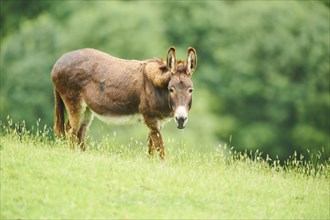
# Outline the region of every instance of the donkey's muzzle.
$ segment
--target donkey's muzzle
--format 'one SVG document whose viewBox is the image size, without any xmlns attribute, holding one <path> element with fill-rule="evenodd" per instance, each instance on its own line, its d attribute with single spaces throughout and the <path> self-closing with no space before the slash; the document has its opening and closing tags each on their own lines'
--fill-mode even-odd
<svg viewBox="0 0 330 220">
<path fill-rule="evenodd" d="M 181 106 L 179 106 L 176 110 L 174 114 L 174 119 L 177 126 L 177 128 L 181 129 L 185 128 L 186 125 L 188 121 L 188 113 L 185 107 Z"/>
</svg>

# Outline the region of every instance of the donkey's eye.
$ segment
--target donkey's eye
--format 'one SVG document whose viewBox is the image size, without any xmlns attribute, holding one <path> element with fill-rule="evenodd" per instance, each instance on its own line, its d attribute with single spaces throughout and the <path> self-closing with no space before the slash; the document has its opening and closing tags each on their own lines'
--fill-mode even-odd
<svg viewBox="0 0 330 220">
<path fill-rule="evenodd" d="M 170 89 L 169 87 L 169 92 L 172 93 L 174 93 L 174 88 L 172 86 Z"/>
<path fill-rule="evenodd" d="M 191 93 L 193 92 L 193 88 L 189 88 L 188 92 Z"/>
</svg>

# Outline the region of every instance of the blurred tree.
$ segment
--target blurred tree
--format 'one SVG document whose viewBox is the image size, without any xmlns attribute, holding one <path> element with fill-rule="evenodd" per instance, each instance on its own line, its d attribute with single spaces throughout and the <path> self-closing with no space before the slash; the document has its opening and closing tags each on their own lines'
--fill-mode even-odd
<svg viewBox="0 0 330 220">
<path fill-rule="evenodd" d="M 15 31 L 18 29 L 21 22 L 27 19 L 31 19 L 37 16 L 43 11 L 47 9 L 51 5 L 51 1 L 29 0 L 30 1 L 22 0 L 17 0 L 13 1 L 7 0 L 2 0 L 1 3 L 0 25 L 1 27 L 1 35 L 4 36 L 10 32 Z"/>
<path fill-rule="evenodd" d="M 53 106 L 52 99 L 52 87 L 49 76 L 52 65 L 57 56 L 52 53 L 56 50 L 59 43 L 57 35 L 53 35 L 56 30 L 60 31 L 59 26 L 51 18 L 48 14 L 43 14 L 34 21 L 26 21 L 21 24 L 18 34 L 14 35 L 3 40 L 3 45 L 1 49 L 1 104 L 0 108 L 1 112 L 1 118 L 3 119 L 9 115 L 15 120 L 26 120 L 29 125 L 34 124 L 38 118 L 43 119 L 45 123 L 49 123 L 53 115 L 51 108 Z"/>
</svg>

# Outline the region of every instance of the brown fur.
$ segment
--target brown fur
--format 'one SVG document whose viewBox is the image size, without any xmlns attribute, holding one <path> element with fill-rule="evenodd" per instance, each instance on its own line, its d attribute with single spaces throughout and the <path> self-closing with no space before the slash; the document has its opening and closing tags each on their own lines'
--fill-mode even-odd
<svg viewBox="0 0 330 220">
<path fill-rule="evenodd" d="M 63 55 L 55 64 L 51 73 L 52 80 L 54 84 L 55 106 L 55 134 L 64 136 L 64 106 L 68 114 L 68 121 L 66 125 L 66 131 L 71 137 L 73 141 L 77 140 L 82 149 L 85 150 L 85 142 L 87 130 L 92 120 L 94 113 L 101 116 L 124 116 L 137 114 L 141 114 L 146 124 L 150 130 L 148 137 L 149 153 L 151 154 L 155 148 L 160 152 L 161 158 L 164 158 L 164 146 L 160 132 L 161 128 L 160 121 L 169 117 L 173 117 L 176 107 L 181 106 L 185 106 L 188 112 L 191 106 L 191 99 L 192 83 L 190 78 L 196 67 L 196 52 L 193 48 L 189 48 L 187 61 L 176 61 L 175 54 L 175 50 L 172 46 L 169 50 L 167 57 L 167 63 L 157 59 L 143 61 L 131 60 L 125 60 L 110 56 L 110 55 L 94 49 L 84 49 L 73 51 Z M 178 127 L 183 128 L 182 122 L 177 119 Z M 175 89 L 175 93 L 170 91 Z"/>
</svg>

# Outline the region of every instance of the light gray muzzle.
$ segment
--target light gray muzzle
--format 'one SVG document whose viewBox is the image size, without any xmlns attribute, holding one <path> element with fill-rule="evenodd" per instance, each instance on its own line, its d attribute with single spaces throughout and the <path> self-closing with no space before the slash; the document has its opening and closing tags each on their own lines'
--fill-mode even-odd
<svg viewBox="0 0 330 220">
<path fill-rule="evenodd" d="M 185 128 L 186 125 L 188 121 L 188 114 L 187 109 L 183 106 L 179 106 L 176 110 L 174 114 L 174 119 L 177 126 L 177 128 L 181 129 Z"/>
</svg>

